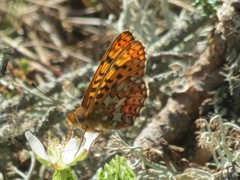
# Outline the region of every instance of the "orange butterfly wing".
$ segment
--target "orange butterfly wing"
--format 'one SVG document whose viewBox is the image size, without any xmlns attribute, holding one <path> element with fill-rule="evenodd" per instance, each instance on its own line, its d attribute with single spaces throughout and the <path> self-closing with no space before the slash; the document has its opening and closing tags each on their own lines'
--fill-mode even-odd
<svg viewBox="0 0 240 180">
<path fill-rule="evenodd" d="M 86 92 L 82 101 L 82 106 L 86 107 L 88 110 L 89 111 L 90 111 L 89 107 L 96 93 L 95 93 L 99 87 L 99 86 L 102 82 L 104 77 L 111 66 L 111 65 L 114 60 L 119 54 L 130 42 L 134 40 L 134 38 L 130 32 L 129 31 L 125 31 L 118 36 L 110 46 L 103 56 L 97 69 Z"/>
<path fill-rule="evenodd" d="M 145 66 L 145 61 L 146 61 L 144 48 L 141 42 L 135 40 L 131 33 L 129 31 L 125 31 L 118 36 L 111 45 L 104 55 L 88 88 L 85 94 L 81 106 L 72 114 L 73 118 L 69 116 L 68 121 L 73 124 L 75 115 L 79 124 L 83 124 L 85 130 L 86 128 L 90 131 L 112 129 L 117 129 L 127 127 L 133 124 L 134 119 L 138 116 L 141 109 L 147 96 L 145 83 L 142 78 L 143 78 Z"/>
</svg>

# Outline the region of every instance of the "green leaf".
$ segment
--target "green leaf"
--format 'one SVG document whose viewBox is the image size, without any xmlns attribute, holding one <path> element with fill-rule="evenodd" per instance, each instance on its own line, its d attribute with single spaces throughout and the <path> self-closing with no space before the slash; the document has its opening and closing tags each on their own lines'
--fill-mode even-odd
<svg viewBox="0 0 240 180">
<path fill-rule="evenodd" d="M 218 1 L 216 0 L 195 0 L 193 4 L 194 7 L 198 9 L 196 10 L 200 10 L 203 11 L 205 15 L 210 17 L 211 18 L 215 18 L 216 16 L 216 12 Z"/>
<path fill-rule="evenodd" d="M 98 180 L 110 180 L 108 179 L 115 180 L 127 180 L 125 179 L 131 180 L 135 180 L 136 178 L 135 174 L 134 173 L 127 163 L 125 157 L 119 157 L 118 155 L 113 159 L 112 159 L 110 163 L 106 164 L 105 165 L 104 167 L 99 169 L 97 173 L 97 176 Z"/>
<path fill-rule="evenodd" d="M 20 65 L 21 70 L 23 70 L 23 71 L 26 75 L 30 72 L 28 71 L 29 65 L 29 60 L 24 58 L 22 60 L 21 58 Z"/>
<path fill-rule="evenodd" d="M 59 171 L 57 170 L 55 171 L 53 176 L 52 180 L 76 180 L 76 179 L 73 174 L 70 170 L 71 169 L 66 169 L 64 170 Z"/>
</svg>

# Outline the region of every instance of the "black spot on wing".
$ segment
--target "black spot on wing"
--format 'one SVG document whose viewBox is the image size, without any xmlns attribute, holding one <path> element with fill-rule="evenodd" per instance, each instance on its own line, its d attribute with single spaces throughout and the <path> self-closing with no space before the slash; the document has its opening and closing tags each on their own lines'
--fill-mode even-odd
<svg viewBox="0 0 240 180">
<path fill-rule="evenodd" d="M 120 74 L 119 73 L 116 77 L 118 78 L 116 79 L 121 79 L 123 76 Z"/>
<path fill-rule="evenodd" d="M 96 98 L 99 99 L 103 97 L 105 95 L 101 93 L 102 94 L 97 94 Z"/>
<path fill-rule="evenodd" d="M 112 61 L 112 57 L 111 59 L 108 55 L 106 59 L 106 60 L 109 65 Z"/>
<path fill-rule="evenodd" d="M 111 79 L 106 79 L 105 82 L 108 83 L 112 83 L 114 81 Z"/>
<path fill-rule="evenodd" d="M 109 90 L 110 88 L 106 85 L 100 88 L 100 90 L 110 91 Z"/>
</svg>

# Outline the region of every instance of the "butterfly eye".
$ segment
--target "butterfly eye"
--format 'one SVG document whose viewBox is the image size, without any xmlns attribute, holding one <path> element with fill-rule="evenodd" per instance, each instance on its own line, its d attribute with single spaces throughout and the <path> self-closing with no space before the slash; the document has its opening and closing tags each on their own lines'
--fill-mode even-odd
<svg viewBox="0 0 240 180">
<path fill-rule="evenodd" d="M 76 116 L 76 119 L 78 123 L 82 123 L 84 120 L 81 116 L 77 115 L 79 116 Z"/>
</svg>

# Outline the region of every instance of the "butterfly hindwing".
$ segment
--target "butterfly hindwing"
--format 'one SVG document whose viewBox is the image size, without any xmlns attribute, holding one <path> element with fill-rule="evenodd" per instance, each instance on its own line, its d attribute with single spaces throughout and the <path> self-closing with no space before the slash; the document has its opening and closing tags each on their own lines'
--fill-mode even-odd
<svg viewBox="0 0 240 180">
<path fill-rule="evenodd" d="M 117 129 L 127 127 L 132 125 L 134 121 L 135 118 L 139 115 L 140 111 L 144 104 L 144 100 L 145 100 L 147 95 L 146 91 L 146 87 L 144 82 L 142 79 L 134 77 L 127 77 L 125 80 L 120 83 L 113 89 L 112 90 L 108 97 L 104 100 L 102 104 L 104 104 L 104 108 L 100 110 L 99 114 L 101 114 L 101 119 L 103 126 L 104 127 L 110 129 Z M 97 117 L 96 115 L 93 116 Z"/>
</svg>

